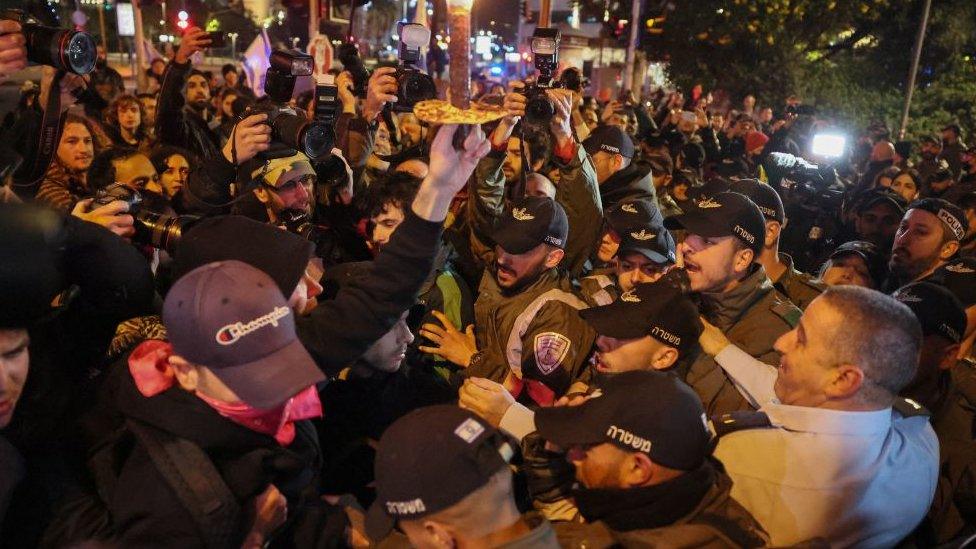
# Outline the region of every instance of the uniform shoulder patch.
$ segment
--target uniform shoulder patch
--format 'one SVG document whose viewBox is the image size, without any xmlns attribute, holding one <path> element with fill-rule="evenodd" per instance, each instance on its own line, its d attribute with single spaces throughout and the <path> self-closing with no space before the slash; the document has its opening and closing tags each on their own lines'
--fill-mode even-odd
<svg viewBox="0 0 976 549">
<path fill-rule="evenodd" d="M 536 363 L 537 368 L 542 375 L 548 375 L 560 367 L 563 363 L 568 353 L 570 346 L 570 340 L 564 335 L 554 332 L 544 332 L 537 334 L 534 338 L 534 342 L 533 346 Z"/>
<path fill-rule="evenodd" d="M 741 430 L 763 428 L 769 428 L 773 426 L 769 418 L 766 413 L 757 411 L 736 411 L 720 415 L 712 416 L 711 421 L 712 429 L 716 437 L 720 437 L 733 432 Z"/>
<path fill-rule="evenodd" d="M 802 311 L 792 303 L 787 301 L 781 301 L 771 306 L 771 311 L 782 319 L 791 327 L 795 327 L 797 326 L 802 315 Z"/>
<path fill-rule="evenodd" d="M 919 416 L 926 417 L 932 416 L 931 415 L 930 411 L 915 400 L 900 397 L 896 398 L 892 406 L 901 416 L 906 418 Z"/>
</svg>

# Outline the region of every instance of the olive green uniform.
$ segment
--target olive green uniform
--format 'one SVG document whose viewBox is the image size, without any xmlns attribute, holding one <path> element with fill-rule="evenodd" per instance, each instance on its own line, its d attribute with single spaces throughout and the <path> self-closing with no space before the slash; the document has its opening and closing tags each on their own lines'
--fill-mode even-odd
<svg viewBox="0 0 976 549">
<path fill-rule="evenodd" d="M 802 313 L 788 298 L 775 290 L 761 265 L 755 264 L 752 272 L 733 290 L 719 294 L 701 294 L 701 310 L 704 317 L 721 330 L 731 342 L 762 362 L 775 365 L 779 363 L 780 354 L 773 349 L 774 342 L 783 334 L 791 330 L 797 324 Z M 709 416 L 756 408 L 756 404 L 748 402 L 736 388 L 732 381 L 713 359 L 696 346 L 679 364 L 679 373 L 684 372 L 686 382 L 694 389 L 701 399 Z"/>
<path fill-rule="evenodd" d="M 806 309 L 808 305 L 826 289 L 826 285 L 816 280 L 813 276 L 795 269 L 793 260 L 788 254 L 780 253 L 778 259 L 788 267 L 778 280 L 773 281 L 774 287 L 802 310 Z"/>
</svg>

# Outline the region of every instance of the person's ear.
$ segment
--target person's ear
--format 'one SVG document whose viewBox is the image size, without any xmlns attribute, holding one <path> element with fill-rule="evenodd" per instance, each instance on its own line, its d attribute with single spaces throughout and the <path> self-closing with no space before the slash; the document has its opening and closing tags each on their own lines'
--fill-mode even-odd
<svg viewBox="0 0 976 549">
<path fill-rule="evenodd" d="M 612 161 L 613 171 L 616 172 L 622 169 L 625 161 L 623 156 L 619 154 L 612 154 Z"/>
<path fill-rule="evenodd" d="M 953 257 L 959 249 L 960 244 L 958 240 L 953 240 L 944 244 L 941 249 L 939 255 L 940 260 L 944 261 L 949 259 Z"/>
<path fill-rule="evenodd" d="M 956 363 L 958 359 L 959 350 L 961 346 L 958 342 L 945 348 L 943 352 L 943 356 L 939 363 L 939 370 L 946 371 L 950 370 Z"/>
<path fill-rule="evenodd" d="M 782 228 L 779 222 L 775 221 L 767 221 L 765 225 L 765 238 L 764 243 L 766 248 L 770 247 L 778 240 Z"/>
<path fill-rule="evenodd" d="M 621 487 L 626 488 L 638 487 L 646 485 L 654 476 L 655 466 L 649 457 L 644 452 L 630 452 L 624 463 L 623 477 L 621 480 Z"/>
<path fill-rule="evenodd" d="M 855 396 L 864 384 L 865 378 L 863 370 L 856 366 L 848 364 L 843 364 L 834 369 L 832 377 L 825 388 L 825 393 L 828 398 L 834 400 L 842 400 Z"/>
<path fill-rule="evenodd" d="M 199 375 L 197 369 L 190 363 L 183 358 L 177 355 L 170 355 L 168 362 L 172 369 L 176 380 L 183 389 L 192 392 L 196 390 L 199 383 Z"/>
<path fill-rule="evenodd" d="M 261 203 L 266 205 L 270 203 L 271 199 L 270 192 L 266 189 L 259 186 L 253 191 L 258 199 Z"/>
<path fill-rule="evenodd" d="M 674 347 L 666 346 L 662 346 L 656 350 L 652 359 L 652 368 L 655 370 L 666 370 L 670 368 L 677 362 L 678 356 L 678 351 Z"/>
<path fill-rule="evenodd" d="M 739 273 L 744 273 L 750 268 L 755 258 L 755 252 L 750 249 L 743 249 L 736 252 L 733 267 L 734 265 L 734 272 Z"/>
<path fill-rule="evenodd" d="M 545 262 L 545 268 L 554 268 L 558 266 L 561 262 L 565 254 L 564 250 L 556 248 L 548 252 Z"/>
<path fill-rule="evenodd" d="M 423 526 L 427 539 L 431 547 L 435 547 L 441 549 L 452 549 L 457 546 L 452 532 L 442 524 L 436 521 L 424 521 Z"/>
</svg>

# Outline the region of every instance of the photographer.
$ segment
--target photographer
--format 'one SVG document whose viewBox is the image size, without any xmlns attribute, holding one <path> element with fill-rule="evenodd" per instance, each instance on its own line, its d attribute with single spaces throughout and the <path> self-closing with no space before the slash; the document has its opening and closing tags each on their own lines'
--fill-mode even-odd
<svg viewBox="0 0 976 549">
<path fill-rule="evenodd" d="M 0 344 L 3 355 L 0 362 L 25 360 L 20 366 L 30 368 L 25 385 L 23 374 L 0 379 L 0 437 L 10 442 L 23 458 L 27 476 L 17 487 L 6 516 L 0 515 L 0 538 L 7 547 L 36 547 L 56 503 L 63 497 L 72 495 L 78 481 L 72 474 L 85 463 L 75 418 L 90 405 L 94 390 L 92 373 L 99 372 L 106 349 L 119 321 L 147 312 L 153 296 L 152 278 L 144 259 L 128 244 L 96 225 L 29 205 L 1 205 L 0 210 L 0 264 L 18 264 L 17 270 L 4 269 L 0 283 Z M 52 298 L 70 288 L 58 306 L 51 307 Z"/>
<path fill-rule="evenodd" d="M 201 73 L 192 70 L 190 59 L 192 55 L 208 46 L 211 41 L 207 32 L 195 27 L 187 30 L 182 39 L 181 45 L 166 70 L 159 95 L 156 126 L 156 135 L 160 143 L 176 146 L 187 149 L 202 158 L 214 158 L 220 154 L 220 140 L 209 128 L 208 121 L 211 116 L 209 111 L 211 92 L 206 77 Z"/>
</svg>

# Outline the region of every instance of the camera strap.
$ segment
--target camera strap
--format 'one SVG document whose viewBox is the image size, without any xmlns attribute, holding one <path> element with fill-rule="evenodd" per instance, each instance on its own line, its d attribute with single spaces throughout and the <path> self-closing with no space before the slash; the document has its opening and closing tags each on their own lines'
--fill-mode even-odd
<svg viewBox="0 0 976 549">
<path fill-rule="evenodd" d="M 399 139 L 396 134 L 397 130 L 392 117 L 392 110 L 389 104 L 385 105 L 380 114 L 384 123 L 387 127 L 388 131 L 390 144 L 394 147 L 399 147 Z"/>
<path fill-rule="evenodd" d="M 35 187 L 39 186 L 57 149 L 61 132 L 68 112 L 61 113 L 60 94 L 60 82 L 67 73 L 60 69 L 55 75 L 50 85 L 48 99 L 42 117 L 38 146 L 35 156 L 35 160 L 24 180 L 28 183 L 13 184 L 22 187 Z"/>
<path fill-rule="evenodd" d="M 531 173 L 531 167 L 529 163 L 526 151 L 527 146 L 525 140 L 524 125 L 521 119 L 518 124 L 519 150 L 521 161 L 521 167 L 519 175 L 519 189 L 516 191 L 519 198 L 524 197 L 525 193 L 527 176 Z"/>
</svg>

